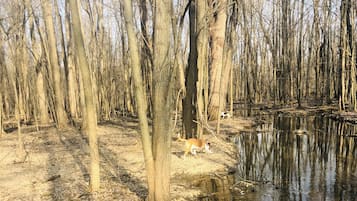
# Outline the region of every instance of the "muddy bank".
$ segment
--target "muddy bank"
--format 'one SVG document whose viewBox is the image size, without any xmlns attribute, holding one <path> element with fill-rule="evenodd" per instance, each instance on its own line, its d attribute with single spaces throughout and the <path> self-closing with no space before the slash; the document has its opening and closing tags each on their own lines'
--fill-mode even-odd
<svg viewBox="0 0 357 201">
<path fill-rule="evenodd" d="M 89 160 L 89 152 L 86 137 L 81 135 L 77 129 L 70 129 L 59 131 L 54 128 L 44 129 L 38 132 L 32 130 L 23 134 L 23 138 L 26 151 L 26 159 L 22 161 L 16 161 L 17 134 L 15 130 L 4 135 L 0 140 L 0 196 L 2 200 L 143 200 L 147 194 L 145 168 L 138 126 L 136 120 L 121 119 L 116 121 L 100 124 L 97 131 L 99 136 L 101 160 L 101 191 L 93 195 L 88 193 L 89 172 L 88 168 Z M 241 128 L 247 129 L 253 123 L 249 120 L 230 119 L 222 122 L 222 134 L 218 136 L 209 134 L 204 137 L 212 143 L 213 154 L 201 153 L 197 157 L 192 156 L 182 159 L 184 142 L 172 141 L 171 174 L 171 195 L 173 200 L 196 200 L 201 194 L 201 189 L 192 184 L 188 178 L 207 175 L 222 174 L 234 171 L 237 157 L 235 146 L 224 132 L 238 133 Z"/>
</svg>

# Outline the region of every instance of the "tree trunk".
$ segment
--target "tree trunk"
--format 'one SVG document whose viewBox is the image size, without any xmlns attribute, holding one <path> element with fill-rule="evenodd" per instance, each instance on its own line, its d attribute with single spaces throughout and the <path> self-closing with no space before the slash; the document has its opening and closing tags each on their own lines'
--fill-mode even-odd
<svg viewBox="0 0 357 201">
<path fill-rule="evenodd" d="M 356 98 L 357 92 L 357 83 L 356 78 L 357 58 L 357 25 L 352 25 L 351 30 L 351 50 L 352 48 L 351 57 L 351 61 L 350 59 L 351 67 L 351 96 L 352 102 L 351 104 L 354 112 L 357 112 L 357 96 Z M 354 3 L 354 12 L 352 11 L 350 18 L 351 18 L 350 22 L 356 22 L 357 20 L 356 16 L 357 14 L 357 4 L 355 1 Z"/>
<path fill-rule="evenodd" d="M 318 59 L 318 57 L 320 54 L 319 42 L 320 38 L 319 25 L 319 14 L 318 10 L 319 6 L 319 0 L 314 0 L 313 3 L 314 9 L 313 32 L 314 33 L 313 36 L 314 36 L 313 45 L 315 64 L 314 62 L 315 70 L 315 100 L 317 100 L 320 96 L 320 86 L 319 79 L 320 75 L 319 70 L 320 63 Z"/>
<path fill-rule="evenodd" d="M 74 65 L 73 44 L 72 33 L 71 24 L 70 26 L 71 19 L 69 7 L 69 2 L 65 0 L 65 12 L 66 10 L 65 19 L 65 23 L 66 31 L 65 36 L 64 36 L 67 42 L 66 48 L 65 62 L 66 60 L 65 67 L 66 69 L 67 67 L 66 73 L 67 91 L 68 89 L 67 95 L 68 93 L 68 104 L 70 116 L 73 118 L 77 118 L 79 117 L 78 110 L 78 88 L 76 72 L 76 66 Z"/>
<path fill-rule="evenodd" d="M 132 2 L 129 0 L 125 0 L 122 2 L 124 9 L 124 15 L 128 38 L 128 42 L 130 53 L 131 65 L 132 63 L 133 78 L 135 89 L 135 94 L 137 110 L 141 132 L 141 137 L 144 154 L 145 163 L 148 182 L 148 200 L 151 201 L 155 200 L 155 170 L 153 154 L 152 149 L 152 142 L 149 130 L 147 115 L 147 100 L 144 94 L 145 89 L 144 88 L 142 76 L 140 67 L 140 58 L 138 46 L 138 41 L 135 34 L 134 27 L 132 6 Z"/>
<path fill-rule="evenodd" d="M 3 131 L 3 96 L 1 88 L 0 90 L 0 138 L 2 137 Z M 3 75 L 0 75 L 0 83 L 2 83 L 2 79 L 1 76 Z M 1 68 L 3 68 L 2 65 Z M 1 49 L 1 44 L 0 47 Z"/>
<path fill-rule="evenodd" d="M 37 104 L 38 109 L 39 113 L 39 119 L 41 124 L 45 124 L 49 123 L 49 120 L 48 107 L 46 93 L 45 89 L 43 71 L 42 73 L 43 68 L 41 66 L 36 76 L 36 83 L 38 99 Z"/>
<path fill-rule="evenodd" d="M 279 95 L 279 101 L 285 103 L 290 99 L 289 90 L 290 92 L 290 58 L 289 60 L 290 53 L 290 49 L 289 45 L 290 41 L 290 31 L 287 31 L 291 28 L 289 27 L 290 5 L 290 0 L 282 0 L 282 16 L 281 31 L 280 35 L 282 42 L 282 47 L 281 51 L 282 57 L 280 75 L 278 78 L 280 80 L 279 85 L 280 94 Z"/>
<path fill-rule="evenodd" d="M 303 16 L 304 6 L 304 0 L 301 1 L 300 14 L 300 22 L 299 27 L 300 25 L 299 36 L 299 43 L 297 61 L 297 66 L 298 70 L 296 80 L 296 85 L 298 105 L 298 108 L 301 108 L 301 87 L 302 65 L 303 61 L 302 50 L 302 45 L 303 37 L 302 39 L 303 25 L 303 20 L 304 14 Z"/>
<path fill-rule="evenodd" d="M 0 85 L 3 86 L 5 86 L 3 81 L 4 79 L 5 64 L 4 59 L 5 59 L 4 54 L 5 52 L 3 50 L 3 41 L 1 37 L 0 39 Z M 3 89 L 1 86 L 0 90 L 0 138 L 2 137 L 3 131 Z"/>
<path fill-rule="evenodd" d="M 356 10 L 356 8 L 352 9 L 352 0 L 347 0 L 345 1 L 346 17 L 345 15 L 346 21 L 346 49 L 344 49 L 346 56 L 346 68 L 348 84 L 346 84 L 347 91 L 348 91 L 346 99 L 348 100 L 349 109 L 354 110 L 356 98 L 355 99 L 356 93 L 354 87 L 356 75 L 355 73 L 355 69 L 351 69 L 356 67 L 356 64 L 354 58 L 354 50 L 355 42 L 354 40 L 355 36 L 353 32 L 354 26 L 356 26 L 356 20 L 353 20 Z"/>
<path fill-rule="evenodd" d="M 66 127 L 68 120 L 65 112 L 64 105 L 64 100 L 61 82 L 60 69 L 59 65 L 56 45 L 56 41 L 52 16 L 52 5 L 51 1 L 42 0 L 41 3 L 45 24 L 47 34 L 49 51 L 49 65 L 51 69 L 53 77 L 53 82 L 55 98 L 55 109 L 57 122 L 57 126 L 60 128 Z"/>
<path fill-rule="evenodd" d="M 211 4 L 214 14 L 214 16 L 210 25 L 211 53 L 210 80 L 209 82 L 210 86 L 210 95 L 208 107 L 208 116 L 211 121 L 218 118 L 221 108 L 220 102 L 221 85 L 220 87 L 221 82 L 223 63 L 223 50 L 225 41 L 226 21 L 227 17 L 226 10 L 227 4 L 227 0 L 219 0 L 217 1 L 212 1 Z"/>
<path fill-rule="evenodd" d="M 72 16 L 72 24 L 75 48 L 76 50 L 76 54 L 78 58 L 78 62 L 81 73 L 82 82 L 84 86 L 85 106 L 85 114 L 84 118 L 86 119 L 87 125 L 86 131 L 89 139 L 90 155 L 91 162 L 90 163 L 90 191 L 94 192 L 99 190 L 100 182 L 100 178 L 99 155 L 97 133 L 96 134 L 97 124 L 96 113 L 95 106 L 93 98 L 93 90 L 91 81 L 91 77 L 89 65 L 86 57 L 83 38 L 82 34 L 81 23 L 79 14 L 78 1 L 76 0 L 69 0 L 70 9 Z"/>
<path fill-rule="evenodd" d="M 142 34 L 141 49 L 141 58 L 140 56 L 143 75 L 144 86 L 146 86 L 145 95 L 149 104 L 148 107 L 150 116 L 151 116 L 152 108 L 152 86 L 153 56 L 151 51 L 152 49 L 152 39 L 149 35 L 148 30 L 147 30 L 150 25 L 149 26 L 148 15 L 148 11 L 147 0 L 140 0 L 140 7 L 141 13 L 140 11 L 141 26 L 140 26 Z"/>
<path fill-rule="evenodd" d="M 188 61 L 188 66 L 186 72 L 185 84 L 186 86 L 186 95 L 183 100 L 183 122 L 185 133 L 186 138 L 196 137 L 196 130 L 197 126 L 194 122 L 196 115 L 196 105 L 197 101 L 196 97 L 197 91 L 196 85 L 197 79 L 197 43 L 196 38 L 198 33 L 197 28 L 196 15 L 197 3 L 196 1 L 192 1 L 189 6 L 189 13 L 190 35 L 190 49 Z"/>
<path fill-rule="evenodd" d="M 346 98 L 346 71 L 346 67 L 347 47 L 347 1 L 349 0 L 341 0 L 341 5 L 340 9 L 341 14 L 340 35 L 340 67 L 340 83 L 341 85 L 339 97 L 339 109 L 341 110 L 345 110 Z"/>
<path fill-rule="evenodd" d="M 331 36 L 330 38 L 331 32 L 331 15 L 332 9 L 331 4 L 331 0 L 326 0 L 324 3 L 323 10 L 324 14 L 323 37 L 323 43 L 322 48 L 321 48 L 323 53 L 322 64 L 324 67 L 324 72 L 323 70 L 324 75 L 324 79 L 325 85 L 323 89 L 325 103 L 330 104 L 331 104 L 331 94 L 330 92 L 332 87 L 331 80 L 331 70 L 333 66 L 332 67 L 331 60 L 331 55 L 330 51 L 331 47 Z"/>
<path fill-rule="evenodd" d="M 25 157 L 25 154 L 24 145 L 22 133 L 21 126 L 21 116 L 20 112 L 21 110 L 19 102 L 19 92 L 16 88 L 16 86 L 14 83 L 15 99 L 15 115 L 17 122 L 17 144 L 16 155 L 18 160 L 20 161 L 24 161 Z M 14 81 L 15 83 L 15 80 Z"/>
<path fill-rule="evenodd" d="M 152 136 L 153 142 L 153 154 L 155 166 L 155 200 L 160 201 L 166 201 L 170 200 L 170 173 L 171 151 L 171 140 L 172 134 L 170 130 L 171 121 L 172 97 L 171 90 L 172 92 L 174 82 L 172 80 L 174 74 L 170 59 L 171 57 L 170 53 L 171 29 L 171 20 L 161 20 L 164 19 L 170 19 L 172 14 L 171 10 L 172 6 L 172 0 L 156 0 L 154 4 L 154 20 L 154 58 L 153 81 L 153 132 Z"/>
<path fill-rule="evenodd" d="M 34 64 L 36 69 L 35 81 L 37 96 L 34 97 L 35 103 L 35 108 L 36 114 L 34 114 L 36 121 L 36 123 L 44 124 L 48 124 L 50 122 L 49 109 L 48 101 L 49 99 L 46 92 L 46 80 L 45 78 L 46 72 L 44 72 L 44 67 L 41 61 L 43 59 L 45 50 L 44 45 L 41 41 L 37 41 L 35 36 L 34 29 L 35 31 L 36 21 L 37 17 L 35 15 L 29 18 L 31 41 L 33 57 L 34 57 L 36 63 Z M 30 0 L 26 0 L 26 6 L 29 12 L 34 13 Z M 41 30 L 38 30 L 39 35 Z M 42 52 L 40 51 L 42 46 Z M 41 34 L 40 37 L 41 39 Z"/>
<path fill-rule="evenodd" d="M 252 69 L 253 50 L 252 45 L 252 37 L 249 29 L 250 25 L 249 14 L 248 9 L 244 1 L 241 5 L 241 10 L 243 17 L 243 21 L 244 25 L 243 26 L 244 44 L 242 49 L 243 53 L 243 57 L 242 59 L 245 66 L 243 73 L 242 80 L 244 90 L 245 89 L 244 93 L 245 99 L 248 104 L 250 104 L 254 101 L 252 96 L 253 90 L 251 89 L 254 81 L 250 78 L 250 76 Z"/>
<path fill-rule="evenodd" d="M 227 13 L 230 13 L 227 20 L 226 27 L 226 31 L 225 40 L 226 40 L 223 51 L 222 71 L 222 75 L 220 76 L 222 77 L 220 85 L 221 85 L 220 89 L 221 93 L 220 94 L 220 98 L 221 106 L 222 110 L 226 110 L 226 104 L 228 101 L 227 97 L 228 93 L 228 89 L 231 71 L 233 63 L 233 53 L 234 43 L 233 39 L 236 26 L 237 22 L 233 20 L 236 14 L 235 11 L 235 7 L 228 7 L 227 9 Z M 229 3 L 226 5 L 230 5 Z"/>
<path fill-rule="evenodd" d="M 203 132 L 203 125 L 205 125 L 208 119 L 207 115 L 208 97 L 208 20 L 206 14 L 208 10 L 208 5 L 206 1 L 197 1 L 197 36 L 196 34 L 197 40 L 197 68 L 198 72 L 197 89 L 197 99 L 196 118 L 201 123 L 197 125 L 197 137 L 201 139 Z"/>
</svg>

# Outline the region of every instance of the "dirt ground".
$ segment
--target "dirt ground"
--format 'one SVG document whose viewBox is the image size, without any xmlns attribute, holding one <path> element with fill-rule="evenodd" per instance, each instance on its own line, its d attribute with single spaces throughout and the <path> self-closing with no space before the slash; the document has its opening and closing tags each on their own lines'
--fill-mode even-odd
<svg viewBox="0 0 357 201">
<path fill-rule="evenodd" d="M 21 161 L 16 159 L 17 135 L 17 130 L 3 135 L 0 139 L 0 200 L 124 200 L 143 200 L 147 193 L 146 185 L 145 168 L 138 125 L 135 119 L 122 119 L 99 124 L 97 131 L 99 137 L 101 166 L 101 190 L 94 195 L 88 193 L 89 173 L 89 155 L 86 137 L 81 135 L 77 129 L 73 128 L 59 131 L 54 128 L 48 128 L 37 131 L 33 129 L 24 129 L 23 136 L 26 153 L 25 159 Z M 194 200 L 201 194 L 200 189 L 193 187 L 189 181 L 182 179 L 192 176 L 213 174 L 217 172 L 226 172 L 235 167 L 237 154 L 229 136 L 238 134 L 240 130 L 249 129 L 252 125 L 252 121 L 239 119 L 222 120 L 222 132 L 219 136 L 211 134 L 204 135 L 213 145 L 213 153 L 200 153 L 197 157 L 192 156 L 182 159 L 184 143 L 173 140 L 172 144 L 171 171 L 171 194 L 172 200 Z"/>
</svg>

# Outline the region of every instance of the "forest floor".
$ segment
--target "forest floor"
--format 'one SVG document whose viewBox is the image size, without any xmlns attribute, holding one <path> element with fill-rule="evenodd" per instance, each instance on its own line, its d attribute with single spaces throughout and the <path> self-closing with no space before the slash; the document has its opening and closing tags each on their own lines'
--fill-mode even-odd
<svg viewBox="0 0 357 201">
<path fill-rule="evenodd" d="M 144 159 L 137 120 L 130 118 L 123 118 L 113 121 L 100 123 L 97 130 L 100 148 L 101 186 L 100 191 L 94 195 L 88 193 L 89 173 L 89 152 L 87 144 L 87 138 L 74 128 L 69 128 L 65 130 L 58 130 L 54 128 L 45 128 L 38 131 L 32 127 L 24 127 L 22 133 L 26 154 L 24 159 L 17 159 L 17 130 L 13 131 L 3 135 L 0 139 L 0 200 L 125 200 L 143 200 L 147 193 Z M 234 145 L 228 136 L 237 134 L 242 130 L 250 130 L 255 122 L 249 119 L 235 118 L 223 120 L 221 129 L 223 134 L 218 135 L 208 134 L 203 136 L 212 143 L 212 154 L 200 153 L 196 156 L 190 156 L 185 159 L 182 158 L 184 143 L 175 140 L 173 135 L 171 162 L 171 194 L 172 200 L 196 200 L 201 193 L 200 188 L 193 186 L 191 182 L 193 176 L 215 174 L 222 172 L 226 174 L 234 169 L 237 156 Z"/>
</svg>

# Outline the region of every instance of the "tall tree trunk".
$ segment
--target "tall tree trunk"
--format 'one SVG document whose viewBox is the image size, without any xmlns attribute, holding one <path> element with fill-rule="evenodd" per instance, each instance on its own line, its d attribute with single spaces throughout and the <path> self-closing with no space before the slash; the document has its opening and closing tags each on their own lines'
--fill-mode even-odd
<svg viewBox="0 0 357 201">
<path fill-rule="evenodd" d="M 65 110 L 64 105 L 64 99 L 61 82 L 60 69 L 59 65 L 56 45 L 56 41 L 52 16 L 52 5 L 51 1 L 41 0 L 42 11 L 43 13 L 48 40 L 49 56 L 49 63 L 52 73 L 55 98 L 55 109 L 57 122 L 57 126 L 60 128 L 66 127 L 68 121 Z"/>
<path fill-rule="evenodd" d="M 172 91 L 174 82 L 172 80 L 174 74 L 170 59 L 171 58 L 170 49 L 171 33 L 172 35 L 170 20 L 161 20 L 164 19 L 170 19 L 172 14 L 171 7 L 172 9 L 172 0 L 155 0 L 154 7 L 154 58 L 153 81 L 153 132 L 152 136 L 153 142 L 153 154 L 155 166 L 155 200 L 160 201 L 166 201 L 170 200 L 170 173 L 171 151 L 171 138 L 172 136 L 170 130 L 171 121 L 167 121 L 171 119 L 172 99 Z"/>
<path fill-rule="evenodd" d="M 29 35 L 27 34 L 26 33 L 26 26 L 27 22 L 26 17 L 26 11 L 27 9 L 25 4 L 20 6 L 23 13 L 22 18 L 22 22 L 23 22 L 19 36 L 20 35 L 22 39 L 22 40 L 18 41 L 20 42 L 21 49 L 20 50 L 21 72 L 19 72 L 20 83 L 21 87 L 19 87 L 20 115 L 26 122 L 30 120 L 30 107 L 29 90 L 30 92 L 29 86 L 30 86 L 28 77 L 29 71 L 29 57 L 27 49 L 26 41 L 27 41 Z"/>
<path fill-rule="evenodd" d="M 46 83 L 45 74 L 46 76 L 45 68 L 43 65 L 41 61 L 46 53 L 45 52 L 43 41 L 37 41 L 34 32 L 35 27 L 36 25 L 38 30 L 37 30 L 40 35 L 40 31 L 38 28 L 39 28 L 35 22 L 38 21 L 36 16 L 34 16 L 35 20 L 31 20 L 30 24 L 31 28 L 31 36 L 32 52 L 37 63 L 36 65 L 35 63 L 36 68 L 35 81 L 37 95 L 35 99 L 35 106 L 36 114 L 39 115 L 34 118 L 42 124 L 47 124 L 50 122 L 49 109 L 49 97 L 47 96 L 46 89 Z M 28 4 L 28 8 L 33 14 L 33 9 L 30 4 L 29 6 Z M 41 34 L 39 38 L 42 38 Z"/>
<path fill-rule="evenodd" d="M 244 55 L 242 59 L 245 67 L 243 73 L 242 80 L 245 91 L 244 95 L 246 100 L 250 105 L 253 101 L 252 93 L 254 93 L 255 92 L 251 89 L 255 81 L 249 78 L 253 67 L 252 64 L 253 57 L 252 38 L 249 28 L 251 23 L 249 19 L 249 11 L 244 1 L 241 4 L 242 15 L 243 17 L 243 26 L 244 44 L 242 49 Z"/>
<path fill-rule="evenodd" d="M 5 68 L 5 64 L 4 59 L 5 61 L 4 53 L 5 53 L 3 49 L 3 40 L 0 32 L 0 84 L 1 86 L 5 86 L 3 81 L 4 79 Z M 2 137 L 3 131 L 3 87 L 1 87 L 0 90 L 0 138 Z"/>
<path fill-rule="evenodd" d="M 272 37 L 270 36 L 269 35 L 268 31 L 264 25 L 263 20 L 263 15 L 259 15 L 259 24 L 262 31 L 267 44 L 272 55 L 272 64 L 271 64 L 273 68 L 272 73 L 273 74 L 272 77 L 273 83 L 271 83 L 272 89 L 273 90 L 268 90 L 271 94 L 272 97 L 275 103 L 277 100 L 277 82 L 276 75 L 278 64 L 278 59 L 277 61 L 278 55 L 277 57 L 278 52 L 275 37 L 276 37 L 274 33 L 276 33 L 275 24 L 275 5 L 272 12 L 272 19 L 273 23 L 272 24 L 274 32 Z"/>
<path fill-rule="evenodd" d="M 124 14 L 127 31 L 129 49 L 131 53 L 130 56 L 132 66 L 134 86 L 135 86 L 135 94 L 137 110 L 141 132 L 141 137 L 144 154 L 145 163 L 148 182 L 148 200 L 151 201 L 155 200 L 155 168 L 152 147 L 152 142 L 149 130 L 147 115 L 147 100 L 144 94 L 145 89 L 144 88 L 142 76 L 141 71 L 139 50 L 138 47 L 138 41 L 135 34 L 134 27 L 132 6 L 132 2 L 129 0 L 123 0 Z"/>
<path fill-rule="evenodd" d="M 354 58 L 354 47 L 356 42 L 354 40 L 355 37 L 353 27 L 357 26 L 356 25 L 356 20 L 353 20 L 355 13 L 357 8 L 352 9 L 352 0 L 348 0 L 345 2 L 346 12 L 346 27 L 347 31 L 346 40 L 346 45 L 347 45 L 345 50 L 346 52 L 346 70 L 348 73 L 348 78 L 347 76 L 348 81 L 348 85 L 346 85 L 346 89 L 348 86 L 348 96 L 347 98 L 350 110 L 354 110 L 356 99 L 356 92 L 354 88 L 356 75 L 355 73 L 355 69 L 351 70 L 356 66 Z"/>
<path fill-rule="evenodd" d="M 320 63 L 318 58 L 320 54 L 319 42 L 320 38 L 319 21 L 319 14 L 318 10 L 319 6 L 319 0 L 314 0 L 313 3 L 314 16 L 313 19 L 313 37 L 314 35 L 313 45 L 315 64 L 314 62 L 315 70 L 315 100 L 319 100 L 318 99 L 320 96 L 320 79 L 319 81 L 320 74 L 319 69 Z"/>
<path fill-rule="evenodd" d="M 109 115 L 109 100 L 107 97 L 107 91 L 109 86 L 105 84 L 107 80 L 111 80 L 109 76 L 108 78 L 107 51 L 105 44 L 105 36 L 104 32 L 105 32 L 103 21 L 103 0 L 97 0 L 93 2 L 95 2 L 96 17 L 96 22 L 95 26 L 96 28 L 95 32 L 96 38 L 95 37 L 96 42 L 96 46 L 97 50 L 102 50 L 100 51 L 96 51 L 96 62 L 95 66 L 97 67 L 97 74 L 96 78 L 97 82 L 97 89 L 96 89 L 98 97 L 98 109 L 97 113 L 99 114 L 99 119 L 108 119 Z"/>
<path fill-rule="evenodd" d="M 357 96 L 356 98 L 357 92 L 357 83 L 356 78 L 357 58 L 357 24 L 352 24 L 351 29 L 351 61 L 351 81 L 352 79 L 351 88 L 351 96 L 352 102 L 351 104 L 354 112 L 357 112 Z M 355 1 L 353 6 L 352 4 L 351 7 L 355 6 L 353 7 L 356 9 L 352 9 L 351 16 L 350 15 L 351 20 L 349 21 L 354 22 L 356 22 L 357 20 L 357 4 Z"/>
<path fill-rule="evenodd" d="M 70 9 L 72 16 L 72 26 L 73 30 L 74 42 L 76 49 L 76 54 L 78 58 L 78 62 L 81 73 L 82 82 L 84 86 L 85 106 L 85 117 L 87 124 L 86 131 L 89 139 L 90 155 L 91 162 L 90 163 L 90 188 L 91 192 L 99 190 L 100 182 L 100 178 L 99 155 L 97 133 L 96 134 L 97 124 L 96 113 L 95 106 L 93 98 L 93 90 L 92 86 L 90 70 L 88 62 L 86 57 L 83 38 L 78 6 L 78 0 L 69 0 Z"/>
<path fill-rule="evenodd" d="M 208 119 L 207 115 L 208 97 L 208 19 L 207 15 L 208 7 L 207 1 L 197 1 L 197 36 L 196 34 L 197 42 L 197 68 L 198 72 L 197 89 L 197 105 L 196 118 L 201 123 L 197 125 L 197 137 L 201 137 L 203 133 L 203 125 L 205 125 Z"/>
<path fill-rule="evenodd" d="M 209 119 L 213 120 L 218 118 L 221 108 L 220 102 L 221 85 L 220 87 L 221 82 L 223 63 L 223 50 L 225 41 L 226 21 L 227 17 L 226 10 L 227 4 L 227 0 L 220 0 L 216 1 L 211 1 L 211 7 L 214 13 L 214 16 L 210 25 L 211 53 L 210 79 L 209 83 L 210 85 L 209 93 L 210 95 L 208 107 L 208 115 Z"/>
<path fill-rule="evenodd" d="M 14 99 L 15 103 L 14 104 L 13 103 L 14 107 L 15 118 L 17 122 L 17 139 L 16 154 L 17 160 L 22 161 L 24 160 L 25 154 L 24 147 L 23 138 L 21 130 L 21 118 L 19 100 L 19 93 L 18 86 L 20 85 L 19 80 L 16 76 L 18 69 L 14 69 L 14 71 L 9 70 L 9 66 L 6 66 L 7 72 L 8 81 L 11 83 L 13 89 L 14 95 Z M 17 68 L 18 68 L 18 66 L 14 67 Z"/>
<path fill-rule="evenodd" d="M 341 0 L 340 13 L 341 11 L 340 32 L 340 67 L 340 84 L 339 105 L 339 109 L 341 110 L 345 110 L 346 98 L 346 62 L 347 64 L 346 58 L 348 53 L 347 44 L 347 17 L 347 1 L 349 0 Z"/>
<path fill-rule="evenodd" d="M 118 26 L 119 27 L 120 27 L 122 31 L 120 32 L 121 44 L 120 52 L 122 57 L 120 65 L 121 64 L 123 68 L 122 72 L 123 71 L 125 71 L 121 74 L 124 74 L 124 85 L 126 86 L 123 91 L 122 89 L 123 96 L 122 94 L 123 99 L 122 101 L 123 107 L 122 109 L 124 113 L 129 112 L 129 114 L 134 114 L 135 98 L 133 94 L 133 83 L 132 84 L 133 76 L 132 69 L 128 67 L 128 63 L 129 63 L 126 58 L 130 57 L 127 51 L 125 39 L 125 23 L 121 23 L 121 19 L 125 18 L 123 12 L 121 12 L 122 17 L 117 14 L 116 15 L 116 19 Z M 143 93 L 143 97 L 148 98 L 144 90 Z M 140 55 L 138 58 L 140 59 Z M 129 49 L 131 49 L 130 46 Z M 145 83 L 145 81 L 142 82 Z"/>
<path fill-rule="evenodd" d="M 224 46 L 223 53 L 222 69 L 222 73 L 221 77 L 222 77 L 220 85 L 221 85 L 220 89 L 221 93 L 220 94 L 220 98 L 221 106 L 222 110 L 225 110 L 227 101 L 228 89 L 229 79 L 231 71 L 233 58 L 233 43 L 234 45 L 233 36 L 233 32 L 235 32 L 236 24 L 237 23 L 234 18 L 236 14 L 235 11 L 235 7 L 227 7 L 227 13 L 231 13 L 230 14 L 227 19 L 226 28 L 225 41 L 226 41 Z M 232 4 L 228 3 L 227 2 L 227 6 Z"/>
<path fill-rule="evenodd" d="M 140 11 L 141 26 L 140 26 L 142 34 L 141 49 L 141 63 L 144 82 L 144 86 L 146 86 L 146 88 L 145 95 L 149 104 L 148 107 L 150 116 L 151 116 L 152 106 L 152 86 L 153 56 L 151 51 L 152 49 L 152 39 L 149 35 L 148 30 L 149 24 L 148 17 L 148 13 L 149 13 L 147 4 L 148 0 L 140 0 L 140 7 L 141 13 Z"/>
<path fill-rule="evenodd" d="M 331 18 L 332 8 L 331 4 L 332 4 L 331 0 L 326 0 L 324 3 L 324 34 L 323 39 L 324 43 L 323 48 L 323 53 L 324 57 L 322 60 L 324 67 L 324 76 L 326 80 L 325 82 L 324 91 L 323 90 L 326 104 L 331 104 L 332 100 L 330 99 L 332 98 L 331 93 L 332 84 L 331 79 L 332 70 L 333 66 L 331 62 L 331 50 L 330 52 L 331 46 Z"/>
<path fill-rule="evenodd" d="M 302 88 L 301 84 L 302 70 L 303 59 L 302 52 L 302 44 L 303 40 L 302 36 L 303 28 L 303 20 L 304 14 L 303 16 L 304 6 L 304 0 L 302 0 L 301 3 L 300 9 L 300 13 L 299 34 L 299 41 L 297 61 L 297 66 L 298 70 L 297 74 L 296 83 L 298 106 L 298 108 L 301 108 L 301 94 Z"/>
<path fill-rule="evenodd" d="M 197 79 L 197 42 L 196 40 L 198 32 L 197 29 L 196 15 L 197 5 L 197 1 L 191 1 L 189 8 L 189 13 L 190 35 L 190 49 L 188 61 L 188 66 L 186 72 L 185 84 L 186 86 L 186 95 L 183 100 L 183 123 L 186 137 L 189 138 L 196 137 L 196 125 L 194 122 L 196 115 L 196 108 L 197 98 L 196 100 L 197 89 L 196 85 Z"/>
<path fill-rule="evenodd" d="M 72 34 L 72 30 L 70 25 L 71 19 L 69 8 L 69 2 L 65 0 L 65 19 L 60 18 L 62 23 L 63 23 L 66 31 L 64 32 L 61 27 L 62 41 L 62 46 L 64 54 L 63 59 L 65 71 L 66 90 L 67 108 L 71 118 L 78 118 L 78 91 L 78 86 L 76 76 L 76 68 L 74 64 L 73 45 Z"/>
<path fill-rule="evenodd" d="M 289 45 L 290 41 L 290 31 L 287 31 L 290 29 L 289 25 L 290 19 L 289 21 L 290 11 L 290 0 L 282 0 L 282 18 L 281 31 L 280 35 L 282 42 L 282 47 L 281 51 L 282 57 L 280 73 L 280 77 L 279 75 L 278 78 L 280 81 L 279 88 L 280 92 L 279 101 L 286 103 L 289 99 L 290 97 L 289 93 L 290 89 L 290 57 L 289 59 L 290 53 L 290 49 Z"/>
</svg>

